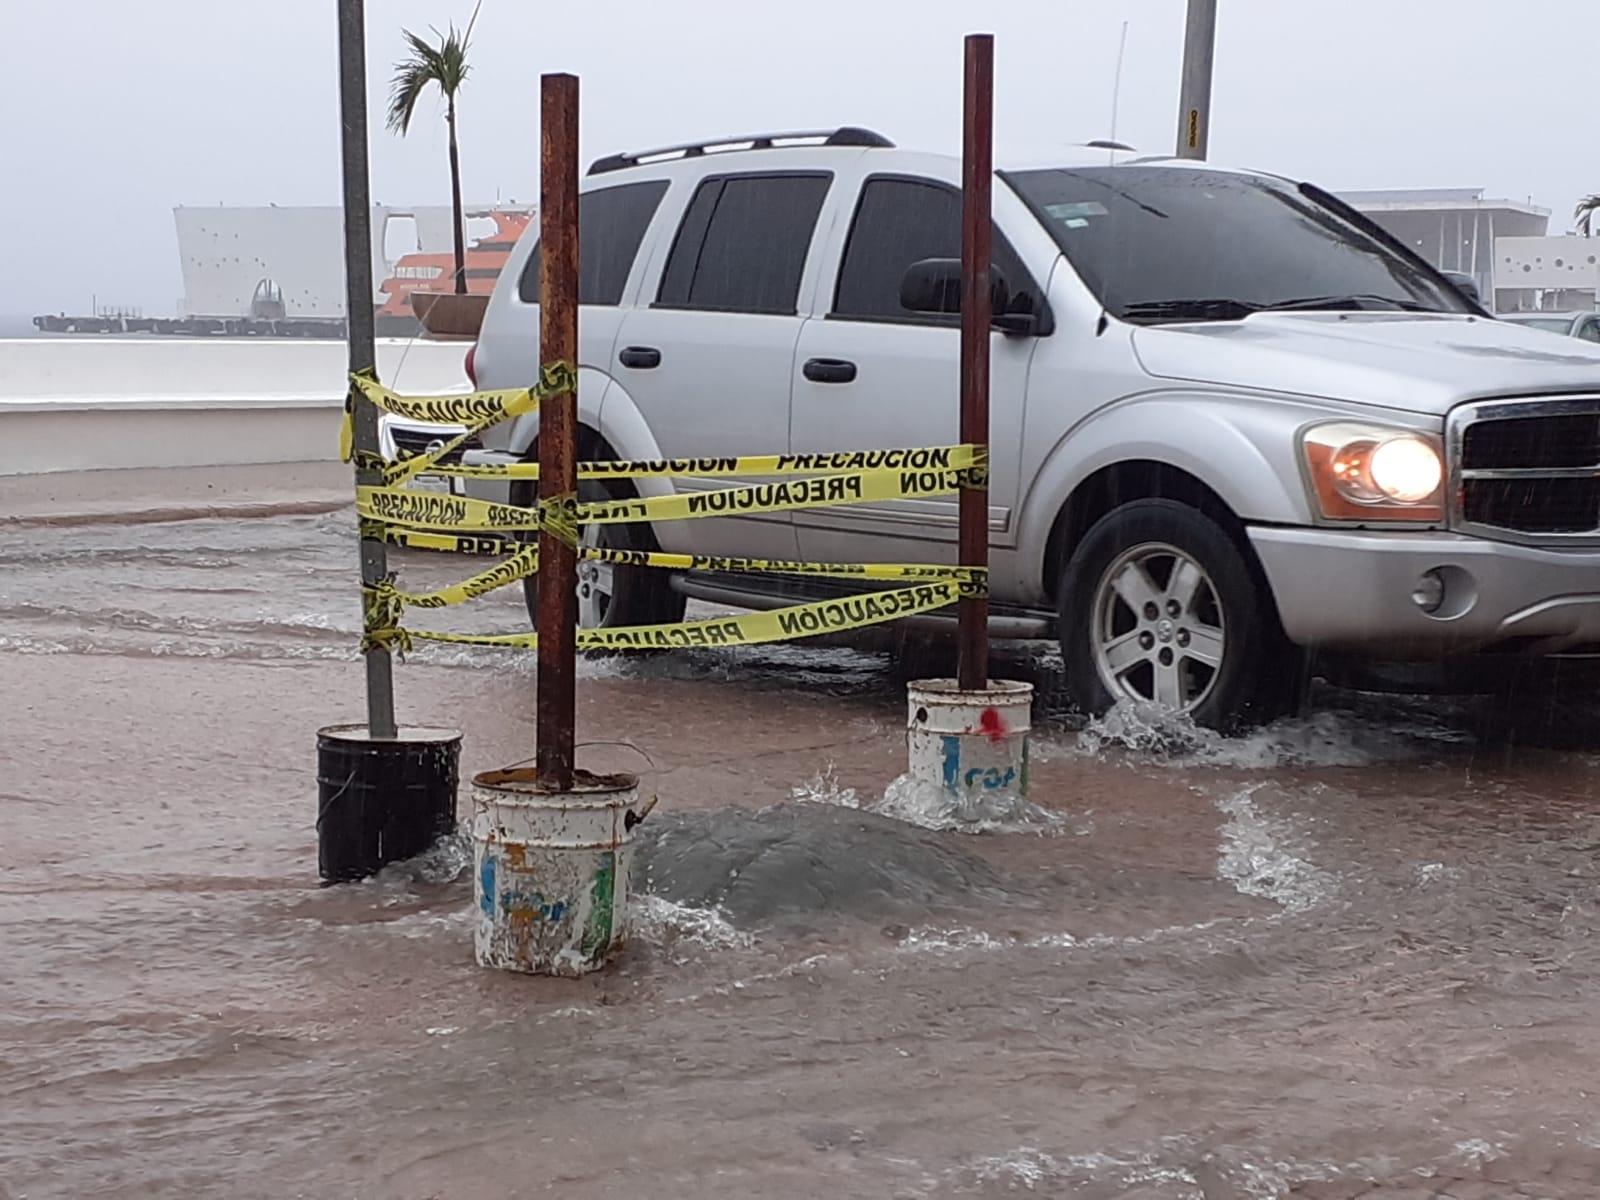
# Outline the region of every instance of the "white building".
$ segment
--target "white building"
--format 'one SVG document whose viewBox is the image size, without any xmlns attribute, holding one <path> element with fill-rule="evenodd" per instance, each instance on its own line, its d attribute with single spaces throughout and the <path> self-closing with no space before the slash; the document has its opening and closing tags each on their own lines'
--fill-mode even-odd
<svg viewBox="0 0 1600 1200">
<path fill-rule="evenodd" d="M 174 212 L 185 295 L 184 316 L 229 317 L 250 315 L 254 298 L 272 295 L 282 298 L 283 316 L 341 318 L 345 312 L 345 285 L 343 211 L 340 206 L 175 207 Z M 372 213 L 372 263 L 374 295 L 405 253 L 453 253 L 450 206 L 400 208 L 375 206 Z M 467 218 L 467 242 L 496 232 L 495 221 L 485 217 Z M 467 213 L 484 211 L 492 206 L 466 206 Z"/>
<path fill-rule="evenodd" d="M 1504 240 L 1529 241 L 1544 240 L 1551 211 L 1532 204 L 1502 199 L 1485 198 L 1483 189 L 1401 189 L 1341 193 L 1341 198 L 1390 232 L 1438 269 L 1472 274 L 1486 303 L 1493 297 L 1496 308 L 1518 307 L 1514 297 L 1499 297 L 1495 289 L 1515 286 L 1502 281 L 1503 254 L 1497 247 Z"/>
<path fill-rule="evenodd" d="M 1498 238 L 1495 245 L 1494 285 L 1498 311 L 1575 311 L 1600 307 L 1600 237 L 1588 238 L 1570 234 L 1562 236 Z"/>
</svg>

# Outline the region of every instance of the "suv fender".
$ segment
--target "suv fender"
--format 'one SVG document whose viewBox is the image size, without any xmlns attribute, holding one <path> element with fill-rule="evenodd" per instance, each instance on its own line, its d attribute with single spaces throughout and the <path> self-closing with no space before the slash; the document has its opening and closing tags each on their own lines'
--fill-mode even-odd
<svg viewBox="0 0 1600 1200">
<path fill-rule="evenodd" d="M 606 394 L 612 384 L 612 378 L 604 372 L 593 368 L 580 366 L 578 373 L 577 404 L 579 425 L 601 430 L 601 415 Z M 511 419 L 504 433 L 500 433 L 495 442 L 519 457 L 527 457 L 536 441 L 540 425 L 538 409 Z"/>
<path fill-rule="evenodd" d="M 1296 464 L 1295 434 L 1305 418 L 1300 406 L 1292 402 L 1233 399 L 1205 393 L 1164 394 L 1124 400 L 1095 412 L 1069 431 L 1046 453 L 1025 496 L 1018 525 L 1023 591 L 1042 600 L 1055 582 L 1046 578 L 1046 550 L 1060 517 L 1079 488 L 1099 472 L 1122 463 L 1153 463 L 1187 474 L 1210 490 L 1242 521 L 1300 525 L 1311 523 L 1309 504 Z"/>
<path fill-rule="evenodd" d="M 659 446 L 643 416 L 624 387 L 606 373 L 589 367 L 579 369 L 578 418 L 580 426 L 596 432 L 620 459 L 647 460 L 661 458 Z M 508 443 L 510 452 L 522 457 L 528 456 L 537 439 L 540 424 L 538 412 L 532 412 L 512 419 Z M 669 481 L 659 477 L 638 479 L 635 484 L 641 495 L 671 494 L 672 489 Z"/>
</svg>

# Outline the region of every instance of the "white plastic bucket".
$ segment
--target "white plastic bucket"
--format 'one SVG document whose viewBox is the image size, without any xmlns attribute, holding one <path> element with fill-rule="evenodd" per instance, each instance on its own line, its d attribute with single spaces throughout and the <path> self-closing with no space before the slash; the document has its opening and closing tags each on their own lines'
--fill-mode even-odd
<svg viewBox="0 0 1600 1200">
<path fill-rule="evenodd" d="M 474 846 L 475 955 L 481 966 L 540 974 L 578 976 L 603 967 L 626 940 L 628 889 L 634 828 L 642 818 L 637 777 L 629 775 L 596 776 L 579 770 L 571 791 L 557 793 L 541 787 L 532 768 L 483 773 L 473 778 L 471 834 Z"/>
<path fill-rule="evenodd" d="M 1029 746 L 1033 685 L 1023 682 L 991 680 L 984 691 L 964 691 L 951 679 L 913 681 L 908 686 L 908 758 L 911 777 L 940 788 L 956 798 L 968 801 L 1003 793 L 1025 796 L 1028 790 Z"/>
</svg>

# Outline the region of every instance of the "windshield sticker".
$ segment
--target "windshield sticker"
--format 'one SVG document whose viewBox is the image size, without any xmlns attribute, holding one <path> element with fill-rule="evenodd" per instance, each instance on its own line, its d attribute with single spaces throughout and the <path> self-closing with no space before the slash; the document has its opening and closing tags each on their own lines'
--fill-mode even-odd
<svg viewBox="0 0 1600 1200">
<path fill-rule="evenodd" d="M 1102 203 L 1095 201 L 1061 203 L 1046 205 L 1046 210 L 1051 217 L 1063 222 L 1071 228 L 1081 228 L 1088 224 L 1087 218 L 1108 215 L 1108 210 Z"/>
</svg>

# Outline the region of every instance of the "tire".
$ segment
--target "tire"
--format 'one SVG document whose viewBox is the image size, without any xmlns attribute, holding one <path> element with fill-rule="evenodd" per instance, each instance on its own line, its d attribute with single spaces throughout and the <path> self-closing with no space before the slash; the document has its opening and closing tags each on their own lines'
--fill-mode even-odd
<svg viewBox="0 0 1600 1200">
<path fill-rule="evenodd" d="M 1193 507 L 1172 500 L 1150 499 L 1126 503 L 1099 520 L 1079 542 L 1060 580 L 1059 630 L 1069 695 L 1079 710 L 1100 716 L 1120 700 L 1155 704 L 1185 713 L 1201 725 L 1227 732 L 1269 721 L 1296 709 L 1304 693 L 1305 655 L 1286 640 L 1266 587 L 1225 528 Z"/>
<path fill-rule="evenodd" d="M 671 587 L 668 571 L 658 568 L 602 564 L 578 561 L 579 628 L 608 628 L 681 622 L 687 599 Z M 659 550 L 648 523 L 587 526 L 581 531 L 580 544 L 610 549 L 650 551 Z M 579 480 L 579 502 L 589 503 L 634 497 L 633 489 L 623 481 Z M 514 481 L 510 497 L 511 504 L 528 506 L 536 502 L 537 482 L 529 480 Z M 525 601 L 531 624 L 537 625 L 537 575 L 523 579 Z"/>
</svg>

